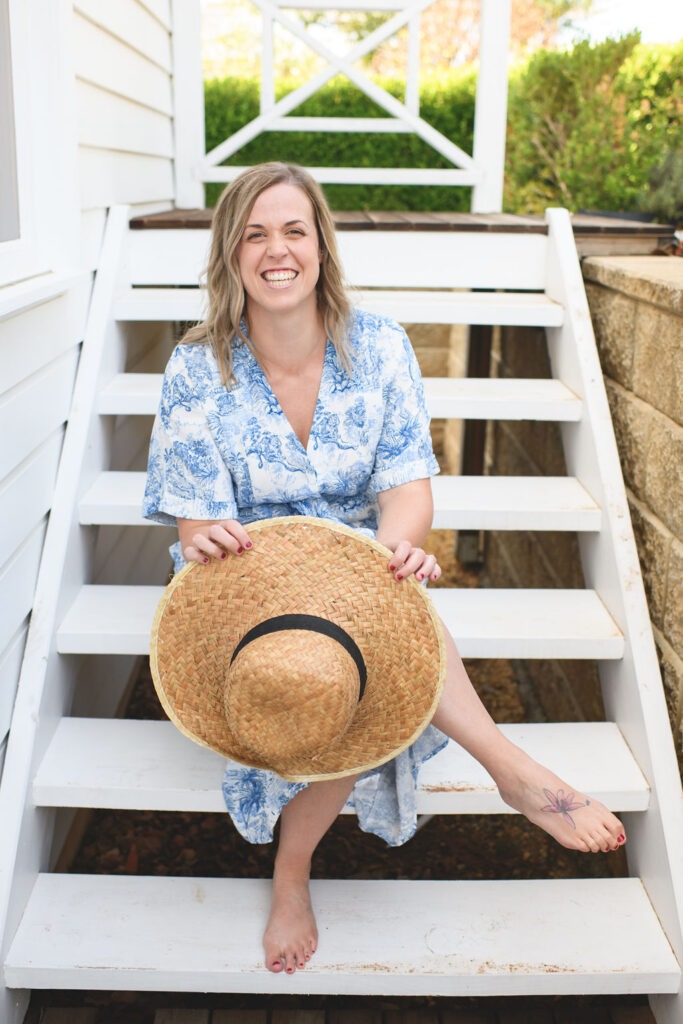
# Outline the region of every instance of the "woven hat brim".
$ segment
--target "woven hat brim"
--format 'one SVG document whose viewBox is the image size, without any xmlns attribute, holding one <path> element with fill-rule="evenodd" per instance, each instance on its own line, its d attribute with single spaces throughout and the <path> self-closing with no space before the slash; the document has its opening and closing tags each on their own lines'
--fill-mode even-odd
<svg viewBox="0 0 683 1024">
<path fill-rule="evenodd" d="M 412 578 L 398 583 L 386 569 L 391 552 L 375 541 L 351 529 L 323 520 L 295 515 L 248 524 L 255 547 L 241 555 L 201 566 L 193 563 L 185 567 L 168 585 L 155 613 L 151 643 L 151 666 L 155 687 L 165 711 L 180 731 L 196 742 L 248 766 L 276 771 L 281 777 L 294 781 L 316 781 L 360 773 L 382 765 L 406 749 L 425 730 L 438 706 L 445 675 L 445 649 L 442 626 L 424 589 Z M 226 665 L 239 641 L 255 625 L 278 614 L 303 613 L 328 618 L 348 632 L 360 647 L 368 670 L 368 684 L 350 728 L 336 745 L 315 757 L 292 757 L 278 764 L 257 763 L 232 733 L 225 716 L 223 690 Z"/>
</svg>

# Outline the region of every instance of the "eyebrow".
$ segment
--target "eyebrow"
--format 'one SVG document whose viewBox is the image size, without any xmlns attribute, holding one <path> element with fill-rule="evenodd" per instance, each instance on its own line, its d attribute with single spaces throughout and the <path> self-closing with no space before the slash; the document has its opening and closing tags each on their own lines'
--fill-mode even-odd
<svg viewBox="0 0 683 1024">
<path fill-rule="evenodd" d="M 305 220 L 298 218 L 285 222 L 284 226 L 286 227 L 291 226 L 295 224 L 300 223 L 306 226 L 308 224 Z M 264 225 L 257 223 L 250 223 L 245 226 L 245 231 L 247 227 L 248 228 L 263 228 Z"/>
</svg>

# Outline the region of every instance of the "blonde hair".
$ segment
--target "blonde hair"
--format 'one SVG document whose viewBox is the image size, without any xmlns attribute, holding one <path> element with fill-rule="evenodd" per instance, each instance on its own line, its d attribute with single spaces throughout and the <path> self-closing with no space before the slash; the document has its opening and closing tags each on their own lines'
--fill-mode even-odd
<svg viewBox="0 0 683 1024">
<path fill-rule="evenodd" d="M 181 339 L 183 343 L 212 344 L 225 386 L 234 384 L 232 346 L 236 338 L 249 345 L 242 324 L 246 311 L 246 296 L 239 271 L 237 250 L 254 203 L 264 191 L 274 185 L 284 183 L 300 188 L 312 203 L 320 248 L 322 255 L 319 278 L 316 286 L 318 306 L 326 333 L 333 344 L 343 367 L 348 372 L 350 368 L 350 355 L 347 333 L 351 307 L 345 290 L 341 265 L 337 250 L 333 220 L 321 188 L 307 172 L 298 166 L 277 162 L 269 162 L 249 168 L 231 182 L 222 193 L 214 214 L 210 254 L 206 274 L 208 298 L 208 313 L 206 320 L 190 328 Z"/>
</svg>

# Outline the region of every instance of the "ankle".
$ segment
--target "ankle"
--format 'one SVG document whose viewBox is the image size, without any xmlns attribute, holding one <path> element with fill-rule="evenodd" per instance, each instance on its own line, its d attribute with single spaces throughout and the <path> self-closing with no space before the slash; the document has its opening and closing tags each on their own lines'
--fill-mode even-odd
<svg viewBox="0 0 683 1024">
<path fill-rule="evenodd" d="M 302 857 L 282 855 L 278 853 L 275 859 L 273 870 L 273 882 L 308 882 L 310 878 L 311 868 L 311 857 Z"/>
<path fill-rule="evenodd" d="M 532 774 L 535 763 L 529 755 L 510 741 L 506 741 L 492 758 L 486 760 L 484 766 L 489 773 L 500 790 L 515 788 Z"/>
</svg>

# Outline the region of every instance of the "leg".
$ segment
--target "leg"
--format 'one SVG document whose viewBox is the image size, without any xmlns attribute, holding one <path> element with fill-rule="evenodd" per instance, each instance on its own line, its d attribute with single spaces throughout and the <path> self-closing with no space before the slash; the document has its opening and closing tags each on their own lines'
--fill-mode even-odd
<svg viewBox="0 0 683 1024">
<path fill-rule="evenodd" d="M 452 639 L 446 630 L 447 672 L 444 692 L 432 723 L 462 746 L 483 765 L 495 781 L 503 800 L 545 831 L 566 848 L 593 852 L 613 850 L 625 841 L 625 830 L 620 821 L 603 805 L 575 791 L 550 771 L 534 761 L 501 733 L 479 699 L 471 683 Z"/>
<path fill-rule="evenodd" d="M 310 899 L 309 884 L 312 855 L 320 840 L 341 810 L 356 781 L 356 775 L 346 778 L 314 783 L 299 793 L 284 808 L 281 815 L 279 843 L 274 866 L 271 910 L 264 936 L 265 962 L 268 969 L 276 973 L 284 970 L 292 974 L 297 968 L 303 968 L 317 948 L 317 929 Z"/>
</svg>

